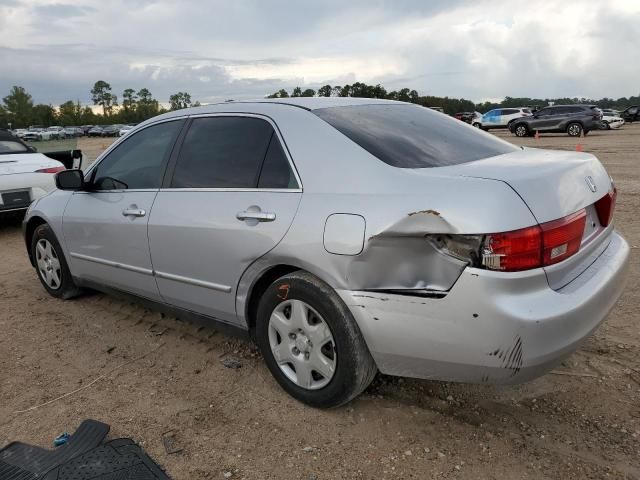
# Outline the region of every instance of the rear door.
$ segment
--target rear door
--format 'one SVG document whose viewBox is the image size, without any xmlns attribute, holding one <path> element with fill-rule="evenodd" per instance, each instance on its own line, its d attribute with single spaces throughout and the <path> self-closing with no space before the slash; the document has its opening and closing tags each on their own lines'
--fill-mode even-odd
<svg viewBox="0 0 640 480">
<path fill-rule="evenodd" d="M 150 249 L 159 290 L 164 300 L 173 305 L 232 323 L 237 321 L 235 313 L 235 292 L 241 275 L 252 262 L 275 247 L 286 233 L 296 213 L 301 196 L 301 185 L 275 124 L 268 119 L 257 116 L 227 114 L 193 118 L 178 154 L 172 161 L 170 177 L 156 199 L 149 224 Z"/>
<path fill-rule="evenodd" d="M 74 192 L 67 205 L 63 220 L 63 231 L 70 255 L 71 271 L 79 278 L 93 281 L 154 300 L 160 299 L 153 273 L 147 234 L 147 225 L 154 201 L 161 183 L 173 145 L 184 123 L 181 119 L 156 124 L 143 129 L 128 137 L 104 157 L 87 175 L 91 186 L 89 191 Z"/>
</svg>

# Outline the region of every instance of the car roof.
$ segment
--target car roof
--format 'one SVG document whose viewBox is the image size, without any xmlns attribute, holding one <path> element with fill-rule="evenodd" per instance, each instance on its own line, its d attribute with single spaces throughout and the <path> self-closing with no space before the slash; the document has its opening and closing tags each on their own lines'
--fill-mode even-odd
<svg viewBox="0 0 640 480">
<path fill-rule="evenodd" d="M 296 97 L 294 98 L 283 98 L 243 100 L 233 100 L 172 111 L 153 117 L 138 125 L 142 127 L 155 122 L 173 118 L 194 115 L 202 115 L 220 113 L 240 112 L 258 114 L 271 114 L 281 109 L 281 113 L 291 109 L 311 111 L 324 108 L 344 106 L 371 105 L 394 105 L 415 106 L 416 104 L 398 101 L 369 98 L 337 97 Z"/>
</svg>

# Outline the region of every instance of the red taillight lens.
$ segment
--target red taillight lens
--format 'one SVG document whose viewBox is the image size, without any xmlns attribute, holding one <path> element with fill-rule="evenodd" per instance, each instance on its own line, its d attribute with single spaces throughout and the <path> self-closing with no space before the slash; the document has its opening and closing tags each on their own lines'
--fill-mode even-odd
<svg viewBox="0 0 640 480">
<path fill-rule="evenodd" d="M 520 271 L 535 268 L 541 266 L 541 250 L 542 244 L 541 231 L 539 226 L 535 226 L 514 231 L 502 233 L 487 235 L 485 240 L 482 258 L 483 265 L 490 269 L 508 271 Z"/>
<path fill-rule="evenodd" d="M 584 209 L 561 219 L 514 231 L 495 234 L 486 235 L 482 253 L 482 264 L 488 269 L 514 272 L 536 268 L 557 263 L 575 254 L 580 248 L 586 221 L 586 213 Z"/>
<path fill-rule="evenodd" d="M 543 243 L 543 265 L 551 265 L 559 262 L 577 253 L 580 247 L 585 227 L 586 219 L 586 213 L 584 209 L 561 219 L 541 224 Z"/>
<path fill-rule="evenodd" d="M 41 169 L 34 171 L 37 173 L 56 173 L 65 170 L 65 167 L 61 166 L 59 167 L 53 167 Z"/>
<path fill-rule="evenodd" d="M 596 211 L 600 222 L 602 226 L 606 227 L 610 224 L 613 217 L 617 196 L 617 189 L 613 186 L 613 190 L 609 192 L 603 197 L 595 203 Z"/>
</svg>

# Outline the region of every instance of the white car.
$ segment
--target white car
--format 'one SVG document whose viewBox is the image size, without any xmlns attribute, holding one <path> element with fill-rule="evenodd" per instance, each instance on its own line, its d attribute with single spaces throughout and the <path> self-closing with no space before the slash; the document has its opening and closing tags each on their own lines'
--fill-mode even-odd
<svg viewBox="0 0 640 480">
<path fill-rule="evenodd" d="M 136 127 L 132 125 L 123 125 L 119 130 L 119 135 L 120 137 L 124 136 L 130 132 Z"/>
<path fill-rule="evenodd" d="M 510 122 L 515 119 L 532 115 L 531 108 L 519 107 L 517 108 L 499 108 L 491 110 L 478 119 L 474 118 L 472 125 L 476 127 L 481 128 L 484 130 L 488 130 L 498 128 L 507 128 L 509 123 Z"/>
<path fill-rule="evenodd" d="M 9 134 L 0 133 L 0 214 L 28 209 L 31 202 L 43 196 L 55 188 L 54 174 L 65 169 L 63 164 L 44 155 L 36 152 L 19 139 Z"/>
<path fill-rule="evenodd" d="M 607 130 L 612 129 L 618 129 L 622 127 L 625 123 L 624 119 L 620 117 L 618 113 L 612 110 L 602 110 L 602 121 L 603 125 Z"/>
</svg>

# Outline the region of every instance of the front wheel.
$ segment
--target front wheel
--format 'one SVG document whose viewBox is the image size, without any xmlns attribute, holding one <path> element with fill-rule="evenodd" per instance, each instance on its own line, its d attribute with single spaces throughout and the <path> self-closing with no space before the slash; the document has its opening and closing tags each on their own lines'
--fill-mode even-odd
<svg viewBox="0 0 640 480">
<path fill-rule="evenodd" d="M 68 299 L 78 295 L 82 292 L 75 284 L 73 280 L 61 247 L 49 225 L 43 224 L 36 228 L 31 241 L 31 251 L 37 273 L 42 284 L 49 294 L 59 298 Z"/>
<path fill-rule="evenodd" d="M 578 137 L 582 134 L 583 130 L 581 123 L 573 122 L 567 126 L 567 134 L 572 137 Z"/>
<path fill-rule="evenodd" d="M 313 407 L 327 408 L 339 406 L 348 402 L 358 395 L 368 386 L 375 376 L 377 369 L 356 322 L 348 308 L 334 290 L 328 285 L 307 272 L 293 272 L 277 280 L 267 288 L 260 301 L 257 313 L 256 338 L 269 369 L 277 381 L 291 396 Z"/>
</svg>

